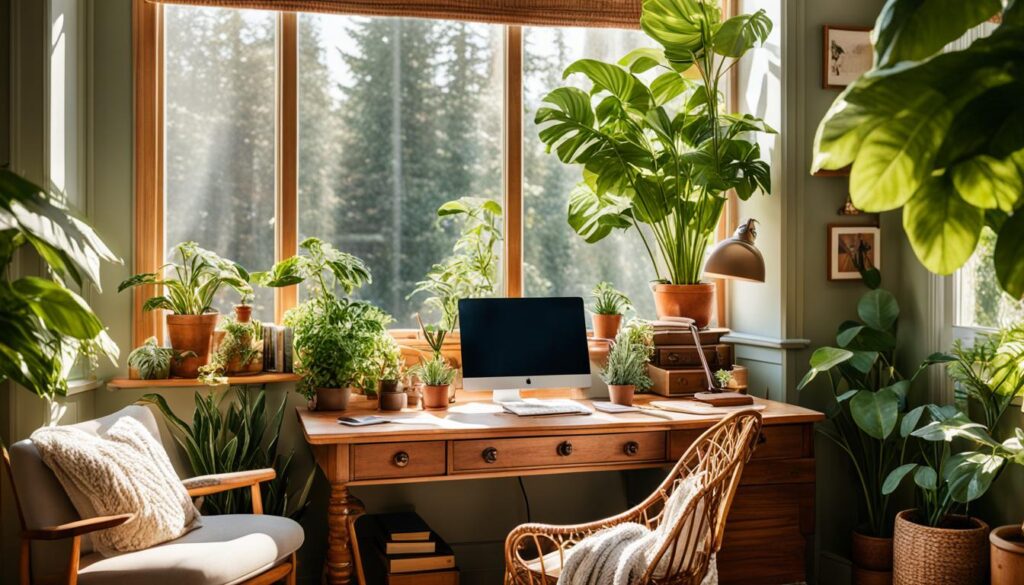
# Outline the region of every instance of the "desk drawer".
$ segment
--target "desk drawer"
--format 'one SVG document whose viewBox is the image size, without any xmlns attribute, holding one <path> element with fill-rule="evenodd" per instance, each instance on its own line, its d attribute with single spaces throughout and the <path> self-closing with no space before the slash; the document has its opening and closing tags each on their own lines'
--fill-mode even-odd
<svg viewBox="0 0 1024 585">
<path fill-rule="evenodd" d="M 664 432 L 648 432 L 612 434 L 468 440 L 454 441 L 452 451 L 452 472 L 483 472 L 496 470 L 561 466 L 607 464 L 665 460 L 666 437 Z"/>
<path fill-rule="evenodd" d="M 425 441 L 423 442 L 391 443 L 356 445 L 352 446 L 352 476 L 354 480 L 433 476 L 444 475 L 446 470 L 446 453 L 444 441 Z"/>
<path fill-rule="evenodd" d="M 805 440 L 810 440 L 809 434 L 810 428 L 806 425 L 780 425 L 776 426 L 764 426 L 762 430 L 761 439 L 754 452 L 753 459 L 775 459 L 809 457 L 813 452 L 810 444 L 805 444 Z M 670 431 L 670 458 L 677 461 L 685 451 L 705 430 L 690 430 Z"/>
</svg>

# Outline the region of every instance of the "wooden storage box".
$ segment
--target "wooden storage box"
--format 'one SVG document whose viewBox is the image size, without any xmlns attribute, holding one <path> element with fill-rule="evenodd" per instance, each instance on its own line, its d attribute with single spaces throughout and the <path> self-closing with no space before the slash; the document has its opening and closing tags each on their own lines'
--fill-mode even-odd
<svg viewBox="0 0 1024 585">
<path fill-rule="evenodd" d="M 656 346 L 651 360 L 652 364 L 668 369 L 677 368 L 702 368 L 696 345 L 683 346 Z M 732 346 L 727 344 L 703 345 L 704 356 L 713 372 L 718 369 L 729 368 L 732 364 Z"/>
<path fill-rule="evenodd" d="M 652 392 L 659 395 L 672 397 L 689 396 L 708 389 L 708 383 L 703 368 L 666 369 L 655 365 L 648 365 L 648 371 L 653 383 Z M 745 367 L 735 364 L 732 368 L 733 381 L 729 389 L 745 393 L 747 388 L 747 371 Z"/>
</svg>

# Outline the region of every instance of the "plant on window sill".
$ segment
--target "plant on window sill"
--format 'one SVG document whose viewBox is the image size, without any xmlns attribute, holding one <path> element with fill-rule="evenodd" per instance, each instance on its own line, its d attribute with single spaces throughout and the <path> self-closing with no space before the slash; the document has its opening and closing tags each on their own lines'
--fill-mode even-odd
<svg viewBox="0 0 1024 585">
<path fill-rule="evenodd" d="M 228 376 L 260 373 L 263 366 L 263 325 L 258 321 L 253 320 L 242 322 L 228 317 L 220 323 L 219 328 L 223 332 L 223 336 L 212 353 L 208 364 L 199 368 L 199 381 L 209 385 L 220 385 L 226 383 Z"/>
</svg>

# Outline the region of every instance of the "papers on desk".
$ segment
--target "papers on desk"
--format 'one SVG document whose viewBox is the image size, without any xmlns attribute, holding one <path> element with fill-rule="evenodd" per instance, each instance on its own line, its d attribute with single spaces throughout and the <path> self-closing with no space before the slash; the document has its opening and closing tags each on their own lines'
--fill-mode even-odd
<svg viewBox="0 0 1024 585">
<path fill-rule="evenodd" d="M 752 405 L 734 406 L 713 406 L 695 401 L 689 400 L 662 400 L 650 402 L 650 406 L 664 410 L 686 414 L 709 416 L 727 415 L 737 411 L 750 410 L 764 410 L 767 406 L 763 403 L 756 403 Z"/>
</svg>

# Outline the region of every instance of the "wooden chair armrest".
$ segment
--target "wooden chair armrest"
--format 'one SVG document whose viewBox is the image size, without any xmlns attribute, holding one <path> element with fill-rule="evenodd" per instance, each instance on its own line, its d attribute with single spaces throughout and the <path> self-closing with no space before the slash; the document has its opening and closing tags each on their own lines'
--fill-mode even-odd
<svg viewBox="0 0 1024 585">
<path fill-rule="evenodd" d="M 58 540 L 81 536 L 89 533 L 114 527 L 123 524 L 133 518 L 133 513 L 94 517 L 80 520 L 56 526 L 34 529 L 27 529 L 22 532 L 22 537 L 31 540 Z"/>
<path fill-rule="evenodd" d="M 182 482 L 191 497 L 195 497 L 223 492 L 244 487 L 251 487 L 265 481 L 273 480 L 276 476 L 275 470 L 271 468 L 243 471 L 199 476 L 187 479 Z"/>
</svg>

